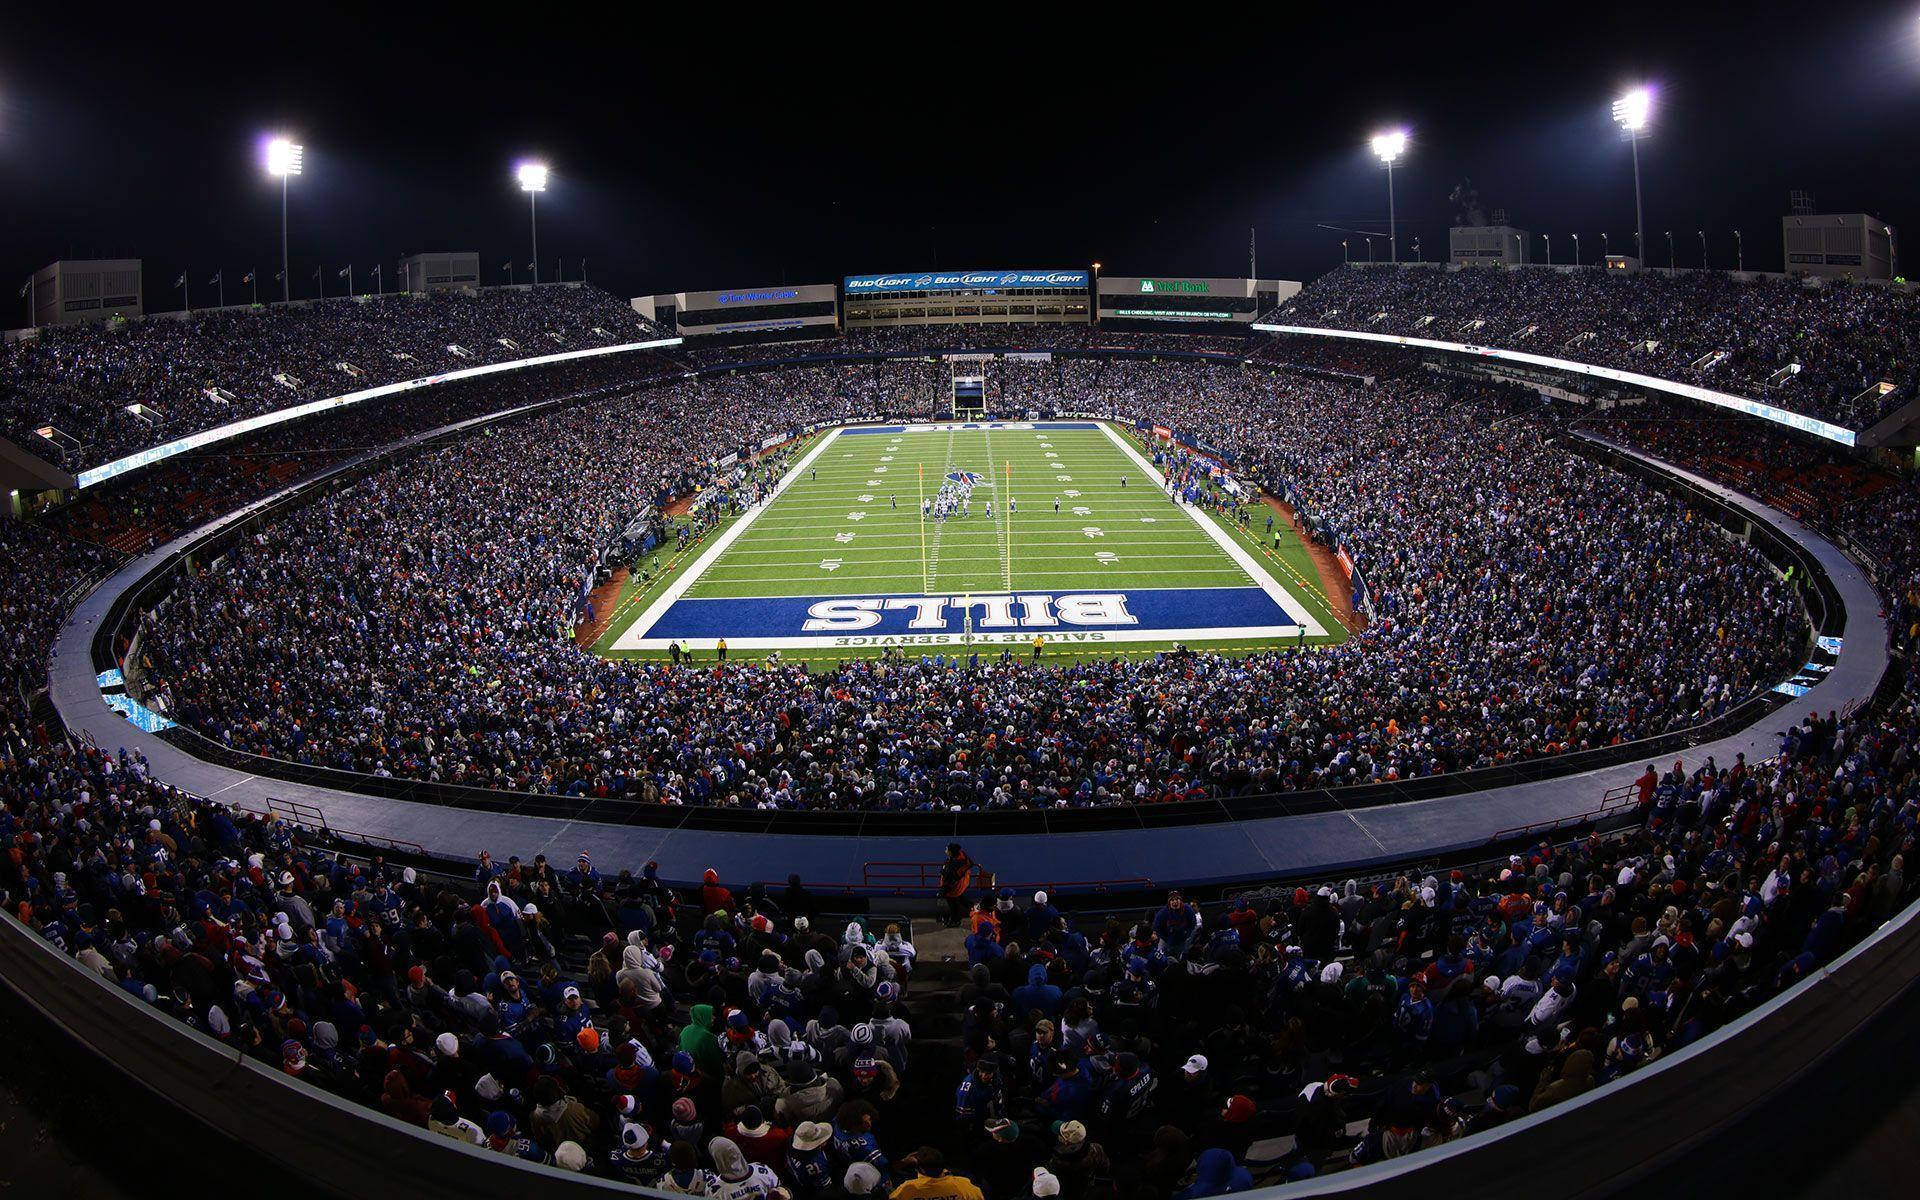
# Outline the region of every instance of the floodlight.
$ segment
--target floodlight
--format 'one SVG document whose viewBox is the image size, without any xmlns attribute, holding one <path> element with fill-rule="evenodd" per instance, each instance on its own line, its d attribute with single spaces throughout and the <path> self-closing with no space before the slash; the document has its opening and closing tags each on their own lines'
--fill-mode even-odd
<svg viewBox="0 0 1920 1200">
<path fill-rule="evenodd" d="M 1396 129 L 1374 135 L 1371 140 L 1371 150 L 1383 163 L 1387 174 L 1389 201 L 1389 226 L 1390 260 L 1397 264 L 1397 222 L 1394 209 L 1393 186 L 1393 166 L 1395 159 L 1404 152 L 1408 137 L 1404 130 Z"/>
<path fill-rule="evenodd" d="M 282 177 L 300 175 L 303 168 L 303 147 L 284 137 L 276 137 L 267 142 L 265 160 L 266 169 L 271 176 Z"/>
<path fill-rule="evenodd" d="M 549 171 L 545 163 L 527 162 L 519 165 L 517 169 L 517 176 L 521 190 L 531 192 L 541 192 L 546 189 Z"/>
<path fill-rule="evenodd" d="M 1652 90 L 1644 86 L 1633 89 L 1614 102 L 1612 109 L 1613 119 L 1630 133 L 1637 133 L 1643 130 L 1649 123 L 1653 102 Z"/>
</svg>

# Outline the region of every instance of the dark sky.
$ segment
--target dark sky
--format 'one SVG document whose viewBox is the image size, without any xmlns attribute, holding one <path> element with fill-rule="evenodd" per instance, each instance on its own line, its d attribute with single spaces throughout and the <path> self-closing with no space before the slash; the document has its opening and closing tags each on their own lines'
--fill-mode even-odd
<svg viewBox="0 0 1920 1200">
<path fill-rule="evenodd" d="M 1621 250 L 1633 226 L 1631 165 L 1607 109 L 1623 86 L 1649 79 L 1661 93 L 1653 134 L 1643 146 L 1649 240 L 1658 263 L 1672 228 L 1683 265 L 1699 262 L 1695 229 L 1708 229 L 1714 265 L 1732 265 L 1732 229 L 1743 228 L 1749 267 L 1780 268 L 1779 223 L 1791 187 L 1812 190 L 1825 210 L 1867 209 L 1907 230 L 1920 230 L 1920 5 L 1455 5 L 1444 19 L 1382 7 L 1110 5 L 931 7 L 938 21 L 875 5 L 695 6 L 712 20 L 563 15 L 570 6 L 269 6 L 87 5 L 14 13 L 0 33 L 0 266 L 10 287 L 55 256 L 142 256 L 150 308 L 179 307 L 174 276 L 190 267 L 197 304 L 212 300 L 204 281 L 224 267 L 232 300 L 245 269 L 276 270 L 278 195 L 257 161 L 261 134 L 284 127 L 307 145 L 306 174 L 292 185 L 292 250 L 297 288 L 317 265 L 369 267 L 421 249 L 479 249 L 487 282 L 528 257 L 526 203 L 509 176 L 517 157 L 544 156 L 555 172 L 539 212 L 544 275 L 558 256 L 620 294 L 830 280 L 849 272 L 1103 264 L 1116 274 L 1245 274 L 1249 226 L 1258 228 L 1262 275 L 1309 279 L 1340 260 L 1338 227 L 1385 229 L 1386 181 L 1364 147 L 1372 131 L 1403 123 L 1413 140 L 1395 178 L 1403 249 L 1440 253 L 1462 179 L 1521 226 L 1551 233 L 1562 260 L 1579 230 L 1590 257 L 1605 229 Z"/>
</svg>

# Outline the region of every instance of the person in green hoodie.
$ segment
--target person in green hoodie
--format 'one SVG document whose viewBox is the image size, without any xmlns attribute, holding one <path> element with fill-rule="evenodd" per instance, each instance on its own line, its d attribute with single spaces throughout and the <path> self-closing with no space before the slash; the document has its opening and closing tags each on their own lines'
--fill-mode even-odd
<svg viewBox="0 0 1920 1200">
<path fill-rule="evenodd" d="M 724 1074 L 725 1066 L 718 1041 L 713 1030 L 715 1014 L 712 1005 L 696 1004 L 691 1007 L 689 1021 L 680 1032 L 679 1048 L 693 1055 L 696 1062 L 710 1077 L 717 1078 Z"/>
</svg>

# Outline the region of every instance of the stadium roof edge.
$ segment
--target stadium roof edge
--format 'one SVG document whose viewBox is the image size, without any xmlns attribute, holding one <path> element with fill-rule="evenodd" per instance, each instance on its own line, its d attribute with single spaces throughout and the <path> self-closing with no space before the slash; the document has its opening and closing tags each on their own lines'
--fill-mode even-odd
<svg viewBox="0 0 1920 1200">
<path fill-rule="evenodd" d="M 134 453 L 79 473 L 75 485 L 82 490 L 184 453 L 262 429 L 322 412 L 411 390 L 504 372 L 606 355 L 678 346 L 684 339 L 677 337 L 562 352 L 456 370 L 375 387 L 280 409 L 199 432 Z"/>
<path fill-rule="evenodd" d="M 1470 354 L 1481 357 L 1537 366 L 1658 391 L 1739 412 L 1851 447 L 1858 445 L 1859 432 L 1840 425 L 1734 395 L 1658 377 L 1520 351 L 1432 339 L 1355 330 L 1276 324 L 1256 322 L 1252 327 L 1257 332 L 1340 338 Z"/>
</svg>

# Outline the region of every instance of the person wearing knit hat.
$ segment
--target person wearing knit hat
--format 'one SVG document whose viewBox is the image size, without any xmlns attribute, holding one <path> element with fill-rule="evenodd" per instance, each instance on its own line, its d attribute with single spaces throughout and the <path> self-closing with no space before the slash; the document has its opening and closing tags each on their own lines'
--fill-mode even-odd
<svg viewBox="0 0 1920 1200">
<path fill-rule="evenodd" d="M 846 1169 L 842 1187 L 849 1195 L 858 1196 L 869 1195 L 882 1190 L 884 1180 L 880 1171 L 868 1162 L 854 1162 Z"/>
<path fill-rule="evenodd" d="M 554 1153 L 554 1164 L 560 1168 L 578 1173 L 586 1171 L 590 1159 L 585 1150 L 578 1142 L 566 1141 L 559 1144 Z"/>
<path fill-rule="evenodd" d="M 647 1126 L 637 1121 L 626 1120 L 619 1124 L 618 1143 L 608 1156 L 608 1171 L 614 1178 L 640 1186 L 653 1186 L 671 1167 L 666 1147 L 657 1143 Z"/>
<path fill-rule="evenodd" d="M 1061 1195 L 1061 1181 L 1045 1167 L 1035 1167 L 1032 1174 L 1031 1195 L 1038 1200 L 1047 1200 Z"/>
<path fill-rule="evenodd" d="M 673 1100 L 670 1109 L 670 1117 L 666 1139 L 670 1145 L 677 1145 L 683 1142 L 696 1146 L 704 1146 L 708 1138 L 708 1131 L 704 1122 L 699 1119 L 696 1101 L 692 1096 L 682 1095 Z"/>
<path fill-rule="evenodd" d="M 488 1149 L 532 1162 L 546 1164 L 551 1162 L 551 1158 L 537 1143 L 519 1133 L 517 1122 L 510 1112 L 503 1110 L 495 1110 L 488 1115 L 485 1125 Z"/>
<path fill-rule="evenodd" d="M 735 1143 L 749 1161 L 775 1167 L 781 1164 L 792 1136 L 790 1130 L 774 1126 L 764 1115 L 760 1105 L 747 1105 L 741 1112 L 738 1120 L 727 1124 L 724 1129 L 724 1136 Z"/>
<path fill-rule="evenodd" d="M 486 1147 L 487 1140 L 484 1130 L 476 1123 L 460 1115 L 452 1093 L 441 1093 L 434 1098 L 427 1126 L 430 1132 L 478 1147 Z"/>
</svg>

